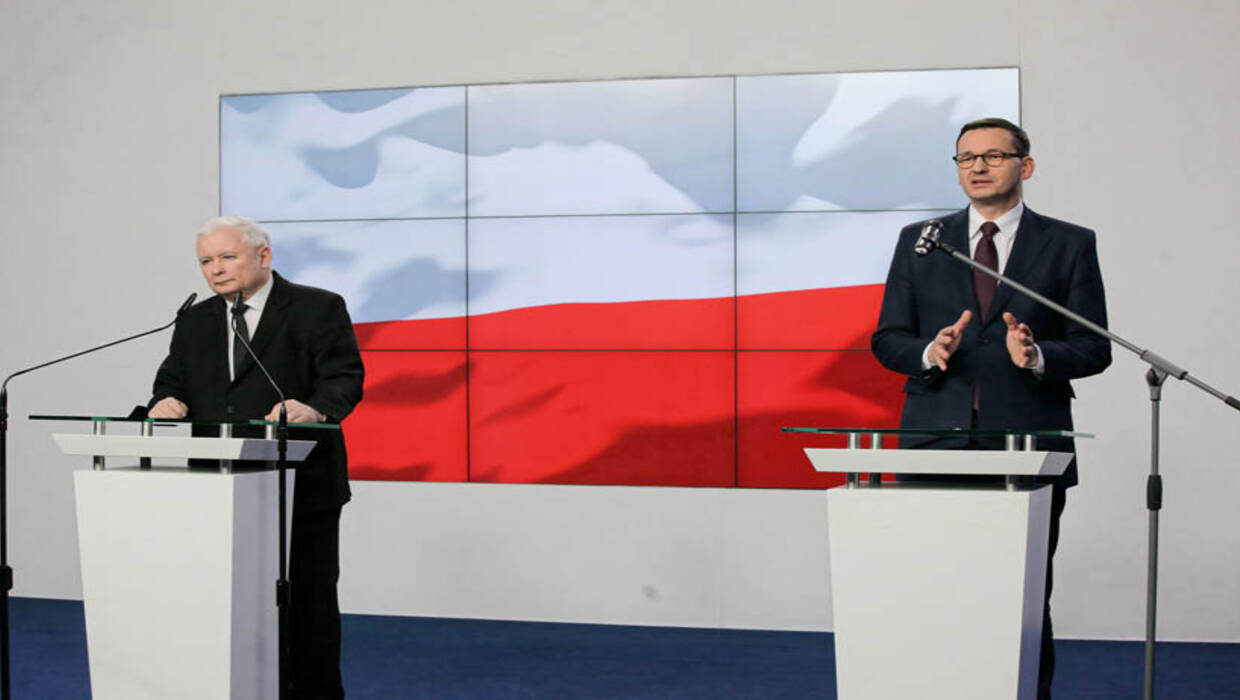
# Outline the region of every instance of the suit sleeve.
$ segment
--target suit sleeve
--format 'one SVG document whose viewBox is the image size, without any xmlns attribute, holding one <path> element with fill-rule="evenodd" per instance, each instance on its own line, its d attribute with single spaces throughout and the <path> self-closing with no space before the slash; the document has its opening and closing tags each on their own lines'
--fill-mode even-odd
<svg viewBox="0 0 1240 700">
<path fill-rule="evenodd" d="M 166 397 L 173 397 L 188 405 L 187 362 L 188 332 L 179 319 L 174 330 L 168 354 L 159 367 L 153 384 L 152 397 L 148 403 L 148 409 Z"/>
<path fill-rule="evenodd" d="M 1100 373 L 1111 364 L 1111 345 L 1108 339 L 1097 334 L 1077 322 L 1065 318 L 1064 337 L 1046 340 L 1036 339 L 1046 363 L 1042 381 L 1070 380 Z M 1061 303 L 1067 308 L 1102 327 L 1107 328 L 1105 295 L 1096 247 L 1096 237 L 1092 231 L 1085 231 L 1081 250 L 1073 258 L 1066 298 Z"/>
<path fill-rule="evenodd" d="M 938 329 L 923 329 L 919 327 L 916 291 L 912 274 L 912 241 L 917 232 L 916 227 L 907 227 L 902 231 L 895 249 L 885 286 L 877 327 L 871 338 L 871 349 L 879 363 L 891 370 L 908 376 L 922 376 L 931 380 L 939 374 L 937 367 L 923 371 L 922 364 L 923 352 L 934 336 L 926 333 L 937 333 Z"/>
<path fill-rule="evenodd" d="M 316 379 L 312 395 L 302 401 L 325 415 L 330 422 L 339 422 L 349 415 L 361 400 L 363 391 L 364 368 L 351 322 L 344 301 L 341 297 L 333 295 L 321 323 L 316 329 L 311 341 L 314 367 Z"/>
</svg>

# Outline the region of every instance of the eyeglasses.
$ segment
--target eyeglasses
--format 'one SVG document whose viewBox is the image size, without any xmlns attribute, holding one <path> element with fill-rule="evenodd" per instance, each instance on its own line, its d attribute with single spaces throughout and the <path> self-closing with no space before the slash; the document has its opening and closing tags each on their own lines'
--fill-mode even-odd
<svg viewBox="0 0 1240 700">
<path fill-rule="evenodd" d="M 1011 158 L 1024 158 L 1023 154 L 995 150 L 991 150 L 979 156 L 979 155 L 968 152 L 957 154 L 951 158 L 960 168 L 968 168 L 972 166 L 977 158 L 981 157 L 987 166 L 996 167 L 1002 166 L 1006 159 Z"/>
</svg>

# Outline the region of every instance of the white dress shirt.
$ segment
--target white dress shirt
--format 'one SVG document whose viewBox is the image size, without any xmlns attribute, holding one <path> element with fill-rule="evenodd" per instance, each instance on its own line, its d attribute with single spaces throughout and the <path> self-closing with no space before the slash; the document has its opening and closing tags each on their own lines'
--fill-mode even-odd
<svg viewBox="0 0 1240 700">
<path fill-rule="evenodd" d="M 1020 220 L 1025 208 L 1022 202 L 1018 202 L 1016 206 L 992 221 L 1000 228 L 993 238 L 996 247 L 998 260 L 998 271 L 1002 273 L 1010 256 L 1011 251 L 1018 229 Z M 988 220 L 979 213 L 971 204 L 968 210 L 969 226 L 969 247 L 970 257 L 976 258 L 976 248 L 982 238 L 981 227 Z"/>
<path fill-rule="evenodd" d="M 1025 208 L 1021 200 L 1014 207 L 993 220 L 986 219 L 971 204 L 968 209 L 969 229 L 969 247 L 970 257 L 975 257 L 976 249 L 982 238 L 981 226 L 988 221 L 992 221 L 999 229 L 993 237 L 997 254 L 998 271 L 1003 273 L 1011 252 Z M 1045 371 L 1042 353 L 1035 343 L 1036 358 L 1034 364 L 1029 367 L 1036 375 L 1041 376 Z M 923 369 L 929 369 L 933 366 L 929 359 L 929 351 L 933 341 L 923 350 L 922 365 Z"/>
</svg>

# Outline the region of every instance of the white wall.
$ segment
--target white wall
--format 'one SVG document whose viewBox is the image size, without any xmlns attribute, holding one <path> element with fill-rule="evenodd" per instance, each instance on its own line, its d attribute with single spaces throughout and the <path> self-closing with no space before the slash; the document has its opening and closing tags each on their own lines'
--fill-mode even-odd
<svg viewBox="0 0 1240 700">
<path fill-rule="evenodd" d="M 1032 208 L 1098 229 L 1113 329 L 1182 363 L 1205 380 L 1240 393 L 1233 302 L 1240 297 L 1234 263 L 1240 256 L 1231 194 L 1240 184 L 1240 145 L 1233 122 L 1240 109 L 1240 50 L 1233 39 L 1240 5 L 1219 1 L 1097 0 L 781 0 L 728 4 L 698 0 L 459 2 L 190 2 L 6 0 L 0 7 L 0 324 L 0 372 L 163 322 L 188 291 L 202 290 L 191 256 L 192 230 L 217 209 L 217 97 L 224 93 L 564 79 L 1017 65 L 1022 69 L 1024 125 L 1031 131 L 1039 170 L 1026 191 Z M 1056 569 L 1056 631 L 1065 636 L 1135 638 L 1142 634 L 1149 416 L 1141 364 L 1118 348 L 1116 364 L 1103 376 L 1078 383 L 1077 424 L 1101 437 L 1081 445 L 1082 485 L 1071 492 Z M 1183 383 L 1172 382 L 1164 400 L 1163 466 L 1168 488 L 1163 520 L 1160 634 L 1166 638 L 1240 640 L 1240 516 L 1233 503 L 1240 490 L 1240 415 Z M 167 338 L 162 336 L 13 381 L 9 438 L 10 560 L 16 571 L 16 596 L 80 597 L 70 472 L 81 464 L 55 455 L 45 427 L 24 419 L 31 412 L 111 413 L 143 401 Z M 361 527 L 410 505 L 367 483 L 346 514 L 346 561 L 366 562 L 410 533 Z M 777 620 L 802 602 L 794 589 L 754 587 L 756 604 Z M 375 609 L 363 563 L 346 573 L 344 601 L 352 610 Z M 666 593 L 687 581 L 673 567 L 655 566 L 634 579 Z M 607 567 L 594 567 L 573 580 L 540 582 L 583 590 L 611 579 Z M 771 491 L 769 528 L 802 524 Z M 646 618 L 636 614 L 618 621 L 682 623 L 675 616 Z M 413 591 L 389 610 L 421 606 Z M 537 579 L 543 572 L 526 566 L 517 573 Z M 719 624 L 760 625 L 753 617 Z M 768 553 L 795 562 L 797 552 Z"/>
</svg>

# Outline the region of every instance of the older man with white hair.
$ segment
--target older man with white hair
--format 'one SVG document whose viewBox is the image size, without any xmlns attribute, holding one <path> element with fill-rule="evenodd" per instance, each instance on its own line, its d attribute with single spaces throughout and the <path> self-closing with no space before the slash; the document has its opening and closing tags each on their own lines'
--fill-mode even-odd
<svg viewBox="0 0 1240 700">
<path fill-rule="evenodd" d="M 254 220 L 233 216 L 210 219 L 197 234 L 197 257 L 204 278 L 215 295 L 189 309 L 177 323 L 168 355 L 156 373 L 149 415 L 155 418 L 187 418 L 206 421 L 278 418 L 280 397 L 249 356 L 236 334 L 243 334 L 286 397 L 289 423 L 338 422 L 350 414 L 362 397 L 363 365 L 344 299 L 329 291 L 290 283 L 273 270 L 270 237 Z M 344 437 L 337 431 L 313 431 L 301 436 L 294 426 L 289 438 L 316 440 L 318 444 L 296 472 L 290 549 L 290 631 L 291 649 L 290 690 L 295 698 L 340 698 L 344 695 L 340 671 L 340 619 L 336 588 L 339 575 L 339 520 L 342 507 L 350 498 Z M 246 428 L 236 428 L 235 435 L 244 436 Z"/>
</svg>

